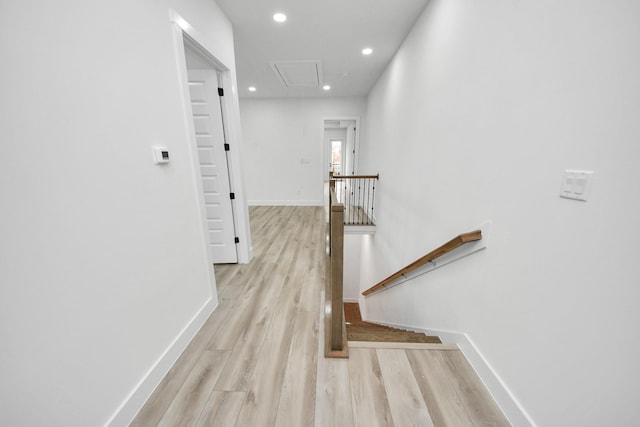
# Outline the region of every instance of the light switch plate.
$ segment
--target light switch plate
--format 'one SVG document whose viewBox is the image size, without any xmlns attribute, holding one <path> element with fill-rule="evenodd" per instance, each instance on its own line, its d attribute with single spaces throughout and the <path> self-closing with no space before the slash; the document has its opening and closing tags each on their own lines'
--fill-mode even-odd
<svg viewBox="0 0 640 427">
<path fill-rule="evenodd" d="M 566 170 L 563 178 L 560 195 L 560 197 L 577 200 L 586 201 L 591 188 L 592 179 L 594 171 Z"/>
</svg>

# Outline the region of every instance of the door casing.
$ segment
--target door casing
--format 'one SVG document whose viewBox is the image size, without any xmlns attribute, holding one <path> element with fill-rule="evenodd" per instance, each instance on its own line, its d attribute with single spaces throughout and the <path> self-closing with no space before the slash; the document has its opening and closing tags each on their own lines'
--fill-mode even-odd
<svg viewBox="0 0 640 427">
<path fill-rule="evenodd" d="M 235 79 L 229 67 L 211 53 L 216 51 L 216 47 L 207 41 L 184 19 L 175 10 L 170 10 L 170 20 L 173 25 L 173 37 L 175 56 L 183 102 L 183 111 L 187 135 L 190 142 L 190 161 L 192 165 L 194 185 L 199 206 L 199 211 L 202 227 L 202 243 L 206 250 L 209 266 L 214 262 L 208 242 L 206 216 L 202 183 L 200 177 L 197 152 L 189 92 L 186 60 L 185 53 L 185 46 L 196 52 L 218 71 L 219 83 L 227 95 L 235 94 Z M 223 121 L 228 141 L 231 147 L 228 164 L 230 181 L 235 193 L 234 208 L 234 223 L 239 243 L 237 244 L 238 262 L 244 264 L 250 262 L 253 257 L 248 210 L 242 179 L 239 149 L 241 132 L 240 127 L 239 107 L 237 96 L 225 96 L 222 103 Z M 213 285 L 215 279 L 211 273 Z"/>
</svg>

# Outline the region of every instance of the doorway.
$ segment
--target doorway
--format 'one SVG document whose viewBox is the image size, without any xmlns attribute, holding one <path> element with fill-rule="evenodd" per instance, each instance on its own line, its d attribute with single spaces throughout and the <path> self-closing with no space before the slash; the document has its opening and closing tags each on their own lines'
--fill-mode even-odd
<svg viewBox="0 0 640 427">
<path fill-rule="evenodd" d="M 329 167 L 329 172 L 330 176 L 337 176 L 342 175 L 343 168 L 344 164 L 344 151 L 345 139 L 330 139 L 329 143 L 330 143 L 331 154 L 330 155 L 331 157 Z"/>
<path fill-rule="evenodd" d="M 235 221 L 234 196 L 230 174 L 230 159 L 228 154 L 225 131 L 225 121 L 223 105 L 221 97 L 224 91 L 220 83 L 220 70 L 206 57 L 185 40 L 184 46 L 187 70 L 190 104 L 196 143 L 199 170 L 204 203 L 207 238 L 214 264 L 229 263 L 237 263 L 238 259 Z"/>
<path fill-rule="evenodd" d="M 323 169 L 324 182 L 328 181 L 331 174 L 336 175 L 352 175 L 356 173 L 357 165 L 357 154 L 359 147 L 359 117 L 337 117 L 335 118 L 324 118 L 323 121 L 324 142 L 323 147 L 325 163 Z"/>
</svg>

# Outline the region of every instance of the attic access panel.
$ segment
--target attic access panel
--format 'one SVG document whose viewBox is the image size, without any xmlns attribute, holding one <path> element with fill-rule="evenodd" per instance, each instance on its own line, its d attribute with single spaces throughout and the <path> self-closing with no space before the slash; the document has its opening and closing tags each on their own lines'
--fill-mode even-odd
<svg viewBox="0 0 640 427">
<path fill-rule="evenodd" d="M 322 83 L 322 69 L 320 60 L 289 60 L 285 61 L 276 61 L 270 62 L 271 67 L 279 80 L 287 87 L 320 87 Z"/>
</svg>

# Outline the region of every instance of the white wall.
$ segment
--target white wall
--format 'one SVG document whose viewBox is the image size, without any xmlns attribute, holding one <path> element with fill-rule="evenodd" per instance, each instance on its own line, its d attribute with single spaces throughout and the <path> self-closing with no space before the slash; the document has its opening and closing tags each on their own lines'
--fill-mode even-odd
<svg viewBox="0 0 640 427">
<path fill-rule="evenodd" d="M 364 241 L 361 289 L 368 287 L 456 235 L 490 219 L 492 226 L 488 249 L 368 299 L 364 315 L 371 320 L 465 333 L 534 422 L 541 426 L 570 426 L 635 425 L 637 421 L 636 399 L 640 392 L 640 312 L 637 305 L 640 300 L 640 172 L 636 164 L 640 154 L 640 24 L 640 3 L 627 1 L 498 1 L 432 0 L 367 100 L 367 139 L 363 144 L 361 168 L 381 173 L 376 197 L 377 233 Z M 558 197 L 564 169 L 595 170 L 593 187 L 587 203 Z M 523 415 L 515 425 L 527 425 Z"/>
<path fill-rule="evenodd" d="M 0 28 L 0 49 L 4 58 L 0 73 L 0 98 L 2 155 L 0 159 L 0 330 L 0 426 L 96 426 L 113 420 L 113 425 L 124 425 L 217 302 L 214 279 L 207 259 L 177 67 L 167 1 L 90 1 L 70 0 L 63 5 L 46 1 L 1 3 L 0 10 L 6 21 Z M 212 1 L 171 1 L 171 5 L 197 26 L 222 60 L 233 62 L 232 27 Z M 151 146 L 165 143 L 170 150 L 171 164 L 161 167 L 153 164 Z"/>
<path fill-rule="evenodd" d="M 255 205 L 323 205 L 323 173 L 326 161 L 323 152 L 324 139 L 323 119 L 328 117 L 347 116 L 365 117 L 365 98 L 261 99 L 241 98 L 240 109 L 243 131 L 243 158 L 245 174 L 245 180 L 249 203 Z M 366 136 L 361 135 L 361 140 Z"/>
<path fill-rule="evenodd" d="M 350 302 L 358 302 L 360 293 L 361 255 L 362 240 L 364 236 L 360 234 L 350 234 L 348 233 L 344 235 L 344 253 L 343 276 L 343 300 Z"/>
</svg>

